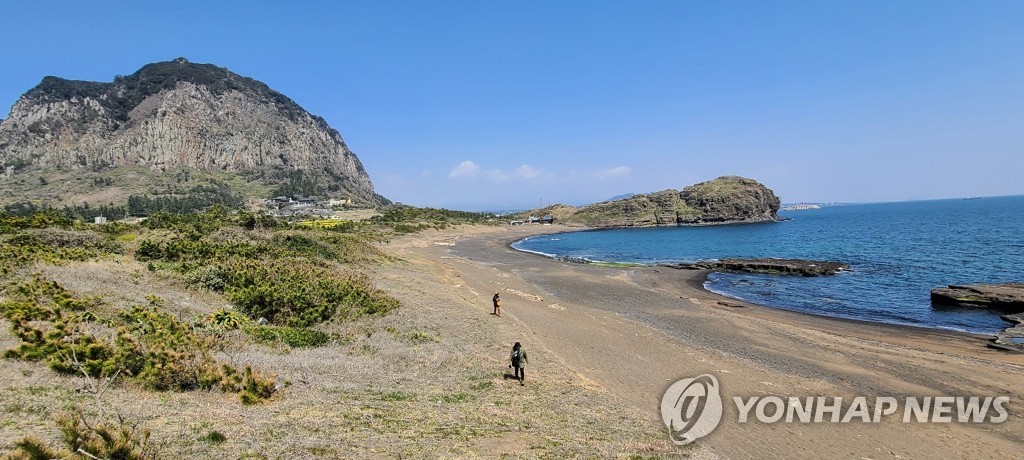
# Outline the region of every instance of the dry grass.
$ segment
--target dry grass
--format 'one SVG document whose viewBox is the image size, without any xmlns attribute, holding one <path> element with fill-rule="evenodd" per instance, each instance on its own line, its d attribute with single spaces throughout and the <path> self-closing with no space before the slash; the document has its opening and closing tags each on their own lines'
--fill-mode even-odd
<svg viewBox="0 0 1024 460">
<path fill-rule="evenodd" d="M 233 395 L 216 392 L 154 393 L 123 384 L 105 394 L 103 406 L 151 429 L 159 458 L 369 458 L 506 457 L 510 458 L 629 457 L 664 457 L 677 455 L 654 421 L 616 400 L 563 365 L 546 350 L 532 349 L 526 387 L 505 377 L 507 350 L 525 331 L 490 317 L 487 305 L 474 305 L 437 284 L 454 283 L 435 267 L 398 262 L 379 269 L 372 278 L 402 301 L 403 307 L 387 316 L 319 327 L 339 338 L 327 346 L 310 350 L 260 346 L 236 334 L 236 344 L 217 358 L 237 366 L 251 365 L 260 371 L 278 376 L 289 385 L 268 403 L 243 407 Z M 41 364 L 4 360 L 0 376 L 0 451 L 10 449 L 14 441 L 31 432 L 56 444 L 60 434 L 52 420 L 64 410 L 77 407 L 96 412 L 80 378 L 58 376 Z M 80 263 L 36 268 L 76 293 L 101 296 L 114 306 L 144 303 L 145 296 L 153 293 L 165 299 L 167 306 L 183 317 L 209 312 L 225 304 L 219 296 L 185 289 L 180 281 L 149 272 L 140 264 L 125 260 Z M 0 347 L 9 348 L 16 343 L 6 322 L 0 320 Z M 227 438 L 222 442 L 211 441 L 214 431 Z"/>
<path fill-rule="evenodd" d="M 208 314 L 228 304 L 221 296 L 203 290 L 186 288 L 186 283 L 168 272 L 151 272 L 143 265 L 127 258 L 119 258 L 119 260 L 90 261 L 59 266 L 45 265 L 39 264 L 31 269 L 57 282 L 67 289 L 79 295 L 97 296 L 103 299 L 104 304 L 119 309 L 127 309 L 135 305 L 148 305 L 147 295 L 154 294 L 164 299 L 167 308 L 183 320 L 191 320 L 194 316 Z"/>
</svg>

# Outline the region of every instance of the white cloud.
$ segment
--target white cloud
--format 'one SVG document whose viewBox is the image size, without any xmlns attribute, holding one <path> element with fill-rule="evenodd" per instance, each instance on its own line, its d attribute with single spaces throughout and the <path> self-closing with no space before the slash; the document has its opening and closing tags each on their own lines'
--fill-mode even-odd
<svg viewBox="0 0 1024 460">
<path fill-rule="evenodd" d="M 432 170 L 423 170 L 420 174 L 420 176 L 426 177 L 431 176 L 434 174 Z"/>
<path fill-rule="evenodd" d="M 593 175 L 598 179 L 604 179 L 614 177 L 628 175 L 631 171 L 630 167 L 625 166 L 619 166 L 617 167 L 611 168 L 604 170 L 598 171 Z"/>
<path fill-rule="evenodd" d="M 537 168 L 533 168 L 528 165 L 524 164 L 515 170 L 513 174 L 517 177 L 525 179 L 534 179 L 538 177 L 543 173 L 543 169 Z"/>
<path fill-rule="evenodd" d="M 451 178 L 455 178 L 466 177 L 471 178 L 475 177 L 480 167 L 472 161 L 467 161 L 462 162 L 451 171 L 448 177 Z"/>
</svg>

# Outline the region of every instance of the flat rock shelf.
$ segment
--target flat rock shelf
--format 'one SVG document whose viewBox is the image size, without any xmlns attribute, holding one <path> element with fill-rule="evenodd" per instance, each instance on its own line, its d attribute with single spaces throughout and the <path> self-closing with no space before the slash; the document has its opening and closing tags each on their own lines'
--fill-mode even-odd
<svg viewBox="0 0 1024 460">
<path fill-rule="evenodd" d="M 834 275 L 845 270 L 849 270 L 849 266 L 845 263 L 833 261 L 821 261 L 797 259 L 765 258 L 756 258 L 748 259 L 730 258 L 714 261 L 701 261 L 689 263 L 667 264 L 659 264 L 659 266 L 677 269 L 700 270 L 713 270 L 758 273 L 806 276 L 823 276 Z"/>
<path fill-rule="evenodd" d="M 997 333 L 989 345 L 994 348 L 1017 352 L 1024 353 L 1024 283 L 999 283 L 992 284 L 950 285 L 946 287 L 933 289 L 931 293 L 931 302 L 936 305 L 985 308 L 1016 313 L 1002 316 L 1002 319 L 1015 324 L 1001 332 Z"/>
</svg>

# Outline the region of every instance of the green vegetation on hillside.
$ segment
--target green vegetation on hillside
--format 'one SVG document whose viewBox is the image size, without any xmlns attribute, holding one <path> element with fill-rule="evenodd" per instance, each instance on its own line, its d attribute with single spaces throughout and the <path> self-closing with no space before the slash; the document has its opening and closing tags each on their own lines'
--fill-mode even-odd
<svg viewBox="0 0 1024 460">
<path fill-rule="evenodd" d="M 4 357 L 32 361 L 43 361 L 52 369 L 62 374 L 87 376 L 102 379 L 123 376 L 156 391 L 207 389 L 217 388 L 229 392 L 241 393 L 243 401 L 256 401 L 269 398 L 274 390 L 272 381 L 260 378 L 247 368 L 244 372 L 216 361 L 211 355 L 218 345 L 218 338 L 199 325 L 186 324 L 160 309 L 163 301 L 151 296 L 149 306 L 134 306 L 128 311 L 107 311 L 100 299 L 77 297 L 56 283 L 37 276 L 17 286 L 10 300 L 0 304 L 0 314 L 13 323 L 13 330 L 21 342 L 18 347 L 4 352 Z"/>
<path fill-rule="evenodd" d="M 271 89 L 265 84 L 254 79 L 238 75 L 216 65 L 191 63 L 181 57 L 173 61 L 153 63 L 144 66 L 129 76 L 115 76 L 113 83 L 69 80 L 48 75 L 28 94 L 45 102 L 56 102 L 76 98 L 90 98 L 96 100 L 116 119 L 123 122 L 128 120 L 129 112 L 149 96 L 174 88 L 180 81 L 204 86 L 213 93 L 218 95 L 231 90 L 254 95 L 270 100 L 290 118 L 295 119 L 306 113 L 301 107 L 289 98 Z"/>
<path fill-rule="evenodd" d="M 370 222 L 378 226 L 389 227 L 396 233 L 414 233 L 428 228 L 443 229 L 454 225 L 465 224 L 497 224 L 497 219 L 493 214 L 432 208 L 422 208 L 400 205 L 395 205 L 384 208 L 382 215 L 371 218 Z"/>
<path fill-rule="evenodd" d="M 89 225 L 54 210 L 23 216 L 0 212 L 0 315 L 9 322 L 19 345 L 3 352 L 5 358 L 44 363 L 58 373 L 106 381 L 129 381 L 153 391 L 217 390 L 238 394 L 243 403 L 254 404 L 272 397 L 281 386 L 255 369 L 219 361 L 215 354 L 240 338 L 227 332 L 239 329 L 253 341 L 271 346 L 314 347 L 328 343 L 330 336 L 314 328 L 321 323 L 387 313 L 400 305 L 394 297 L 377 289 L 360 268 L 390 260 L 361 233 L 303 229 L 262 214 L 243 212 L 231 213 L 222 206 L 201 214 L 155 213 L 141 224 Z M 108 260 L 123 264 L 138 264 L 224 298 L 234 306 L 206 316 L 182 317 L 169 312 L 163 300 L 149 295 L 147 304 L 118 308 L 97 297 L 80 296 L 31 268 L 37 263 L 58 265 L 92 260 Z M 42 446 L 28 437 L 18 444 L 26 449 Z M 90 430 L 75 436 L 103 438 L 104 434 Z"/>
<path fill-rule="evenodd" d="M 286 222 L 261 213 L 231 212 L 219 207 L 201 214 L 154 213 L 142 223 L 96 225 L 73 220 L 54 212 L 22 216 L 0 213 L 0 246 L 22 256 L 0 261 L 7 269 L 0 279 L 1 339 L 8 350 L 0 397 L 7 458 L 145 458 L 223 456 L 234 458 L 343 457 L 357 451 L 392 457 L 499 455 L 496 449 L 472 447 L 507 442 L 512 433 L 526 455 L 567 459 L 602 451 L 606 456 L 656 458 L 674 454 L 658 432 L 635 422 L 643 419 L 561 364 L 541 362 L 542 376 L 525 388 L 505 386 L 503 353 L 493 354 L 493 343 L 510 343 L 519 332 L 500 323 L 465 320 L 480 313 L 475 306 L 456 304 L 459 294 L 419 288 L 437 281 L 432 269 L 413 264 L 396 264 L 373 243 L 413 228 L 435 229 L 466 222 L 492 223 L 493 215 L 397 207 L 384 210 L 380 217 L 324 227 Z M 407 312 L 386 315 L 400 304 L 390 293 L 400 297 Z M 310 442 L 295 446 L 296 436 Z"/>
<path fill-rule="evenodd" d="M 130 257 L 151 271 L 165 273 L 193 287 L 222 295 L 236 310 L 244 319 L 245 327 L 257 340 L 268 341 L 270 337 L 307 346 L 323 343 L 323 335 L 300 331 L 328 321 L 343 321 L 366 315 L 380 315 L 399 307 L 398 300 L 375 288 L 371 279 L 359 269 L 391 260 L 371 243 L 392 234 L 466 223 L 493 222 L 493 215 L 395 205 L 371 220 L 323 228 L 292 225 L 262 213 L 232 212 L 217 205 L 203 214 L 155 213 L 140 224 L 91 225 L 71 218 L 65 213 L 52 210 L 26 215 L 0 213 L 0 249 L 5 255 L 0 262 L 0 274 L 18 295 L 9 295 L 3 311 L 6 317 L 19 324 L 24 319 L 54 323 L 43 330 L 20 327 L 24 348 L 10 356 L 53 361 L 68 351 L 47 340 L 62 340 L 79 333 L 68 314 L 83 316 L 91 322 L 117 323 L 129 317 L 113 314 L 103 317 L 98 311 L 101 300 L 87 300 L 85 306 L 65 311 L 64 299 L 74 297 L 64 288 L 36 275 L 28 285 L 26 268 L 33 263 L 62 264 L 81 261 Z M 211 322 L 195 320 L 192 324 L 167 323 L 163 326 L 184 331 Z M 111 339 L 110 350 L 93 347 L 100 357 L 116 356 L 117 340 Z M 158 302 L 130 314 L 140 315 L 159 314 Z M 109 369 L 105 358 L 90 367 L 90 375 Z M 252 327 L 251 322 L 261 318 L 269 323 L 266 328 Z M 193 348 L 203 349 L 195 339 L 180 337 Z M 196 382 L 178 387 L 210 387 Z M 169 389 L 175 385 L 154 385 L 154 389 Z M 167 321 L 157 315 L 145 321 Z"/>
<path fill-rule="evenodd" d="M 236 394 L 245 405 L 263 402 L 281 390 L 280 382 L 247 364 L 224 361 L 221 351 L 235 347 L 243 340 L 269 347 L 302 348 L 323 346 L 336 338 L 317 328 L 322 324 L 385 314 L 399 307 L 399 300 L 376 288 L 364 269 L 393 260 L 371 243 L 392 235 L 465 223 L 494 223 L 493 215 L 400 206 L 387 207 L 381 215 L 366 220 L 330 225 L 291 224 L 263 213 L 235 212 L 217 204 L 204 213 L 153 212 L 142 223 L 94 225 L 77 219 L 83 211 L 22 209 L 20 213 L 0 213 L 0 315 L 10 323 L 17 345 L 3 352 L 5 358 L 41 363 L 59 373 L 114 384 L 125 381 L 152 391 L 216 390 Z M 100 297 L 79 295 L 41 273 L 39 266 L 97 262 L 132 266 L 222 298 L 229 306 L 210 313 L 172 313 L 167 302 L 151 294 L 143 304 L 118 306 Z M 116 422 L 91 420 L 81 410 L 58 417 L 69 449 L 110 456 L 112 452 L 145 452 L 145 435 Z M 62 453 L 31 436 L 16 443 L 19 452 Z M 131 200 L 131 206 L 146 206 L 146 200 Z"/>
<path fill-rule="evenodd" d="M 51 209 L 59 210 L 69 217 L 90 221 L 95 217 L 122 218 L 127 215 L 142 216 L 162 211 L 180 213 L 203 212 L 217 205 L 239 210 L 245 206 L 245 197 L 269 197 L 273 186 L 262 185 L 252 177 L 230 173 L 179 168 L 156 174 L 143 167 L 123 167 L 108 169 L 98 167 L 93 170 L 80 170 L 73 173 L 52 168 L 33 170 L 3 181 L 3 194 L 0 198 L 0 209 L 9 214 L 24 216 Z M 40 186 L 40 180 L 47 183 Z"/>
</svg>

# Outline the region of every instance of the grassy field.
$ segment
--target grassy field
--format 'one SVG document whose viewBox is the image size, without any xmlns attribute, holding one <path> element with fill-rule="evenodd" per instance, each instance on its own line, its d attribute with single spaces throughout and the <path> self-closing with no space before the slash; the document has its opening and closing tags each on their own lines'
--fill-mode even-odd
<svg viewBox="0 0 1024 460">
<path fill-rule="evenodd" d="M 112 169 L 83 169 L 69 171 L 50 168 L 24 172 L 6 180 L 0 180 L 0 206 L 15 203 L 33 203 L 58 208 L 68 205 L 80 205 L 87 202 L 94 207 L 110 204 L 123 205 L 130 195 L 169 196 L 185 196 L 198 187 L 223 186 L 244 197 L 270 197 L 274 189 L 273 185 L 262 185 L 255 181 L 248 181 L 241 175 L 222 172 L 188 169 L 173 169 L 158 173 L 143 167 L 120 167 Z"/>
<path fill-rule="evenodd" d="M 79 449 L 101 458 L 407 458 L 468 457 L 551 458 L 594 457 L 653 458 L 676 455 L 667 441 L 650 430 L 650 422 L 556 360 L 537 363 L 525 388 L 507 377 L 506 349 L 519 333 L 481 319 L 481 308 L 435 287 L 452 282 L 442 267 L 398 259 L 363 234 L 296 228 L 265 217 L 214 213 L 200 217 L 162 216 L 141 225 L 93 226 L 46 218 L 0 218 L 0 242 L 7 257 L 0 295 L 0 350 L 15 350 L 27 343 L 11 311 L 32 311 L 31 306 L 62 309 L 62 318 L 81 318 L 77 328 L 58 327 L 59 321 L 28 322 L 44 332 L 71 330 L 57 342 L 78 344 L 88 335 L 99 344 L 145 343 L 150 331 L 121 325 L 128 338 L 109 332 L 122 313 L 146 304 L 210 343 L 202 348 L 212 361 L 237 370 L 250 369 L 269 394 L 246 401 L 245 390 L 229 386 L 156 388 L 131 367 L 85 372 L 85 354 L 55 353 L 37 361 L 7 354 L 0 369 L 0 450 L 10 458 L 47 458 L 36 446 L 62 458 Z M 56 284 L 67 293 L 46 297 L 22 287 L 35 278 Z M 174 353 L 156 354 L 145 346 L 132 353 L 161 360 L 158 369 L 175 368 Z M 285 328 L 325 340 L 297 341 L 275 332 Z M 383 231 L 386 221 L 373 223 L 374 238 L 405 232 Z M 392 213 L 390 225 L 424 226 L 429 221 L 402 222 Z M 265 326 L 255 324 L 256 311 L 271 321 Z M 194 371 L 195 355 L 178 366 Z M 192 382 L 187 371 L 173 382 Z M 238 315 L 239 327 L 230 327 L 232 315 Z M 61 249 L 75 245 L 84 253 Z"/>
</svg>

